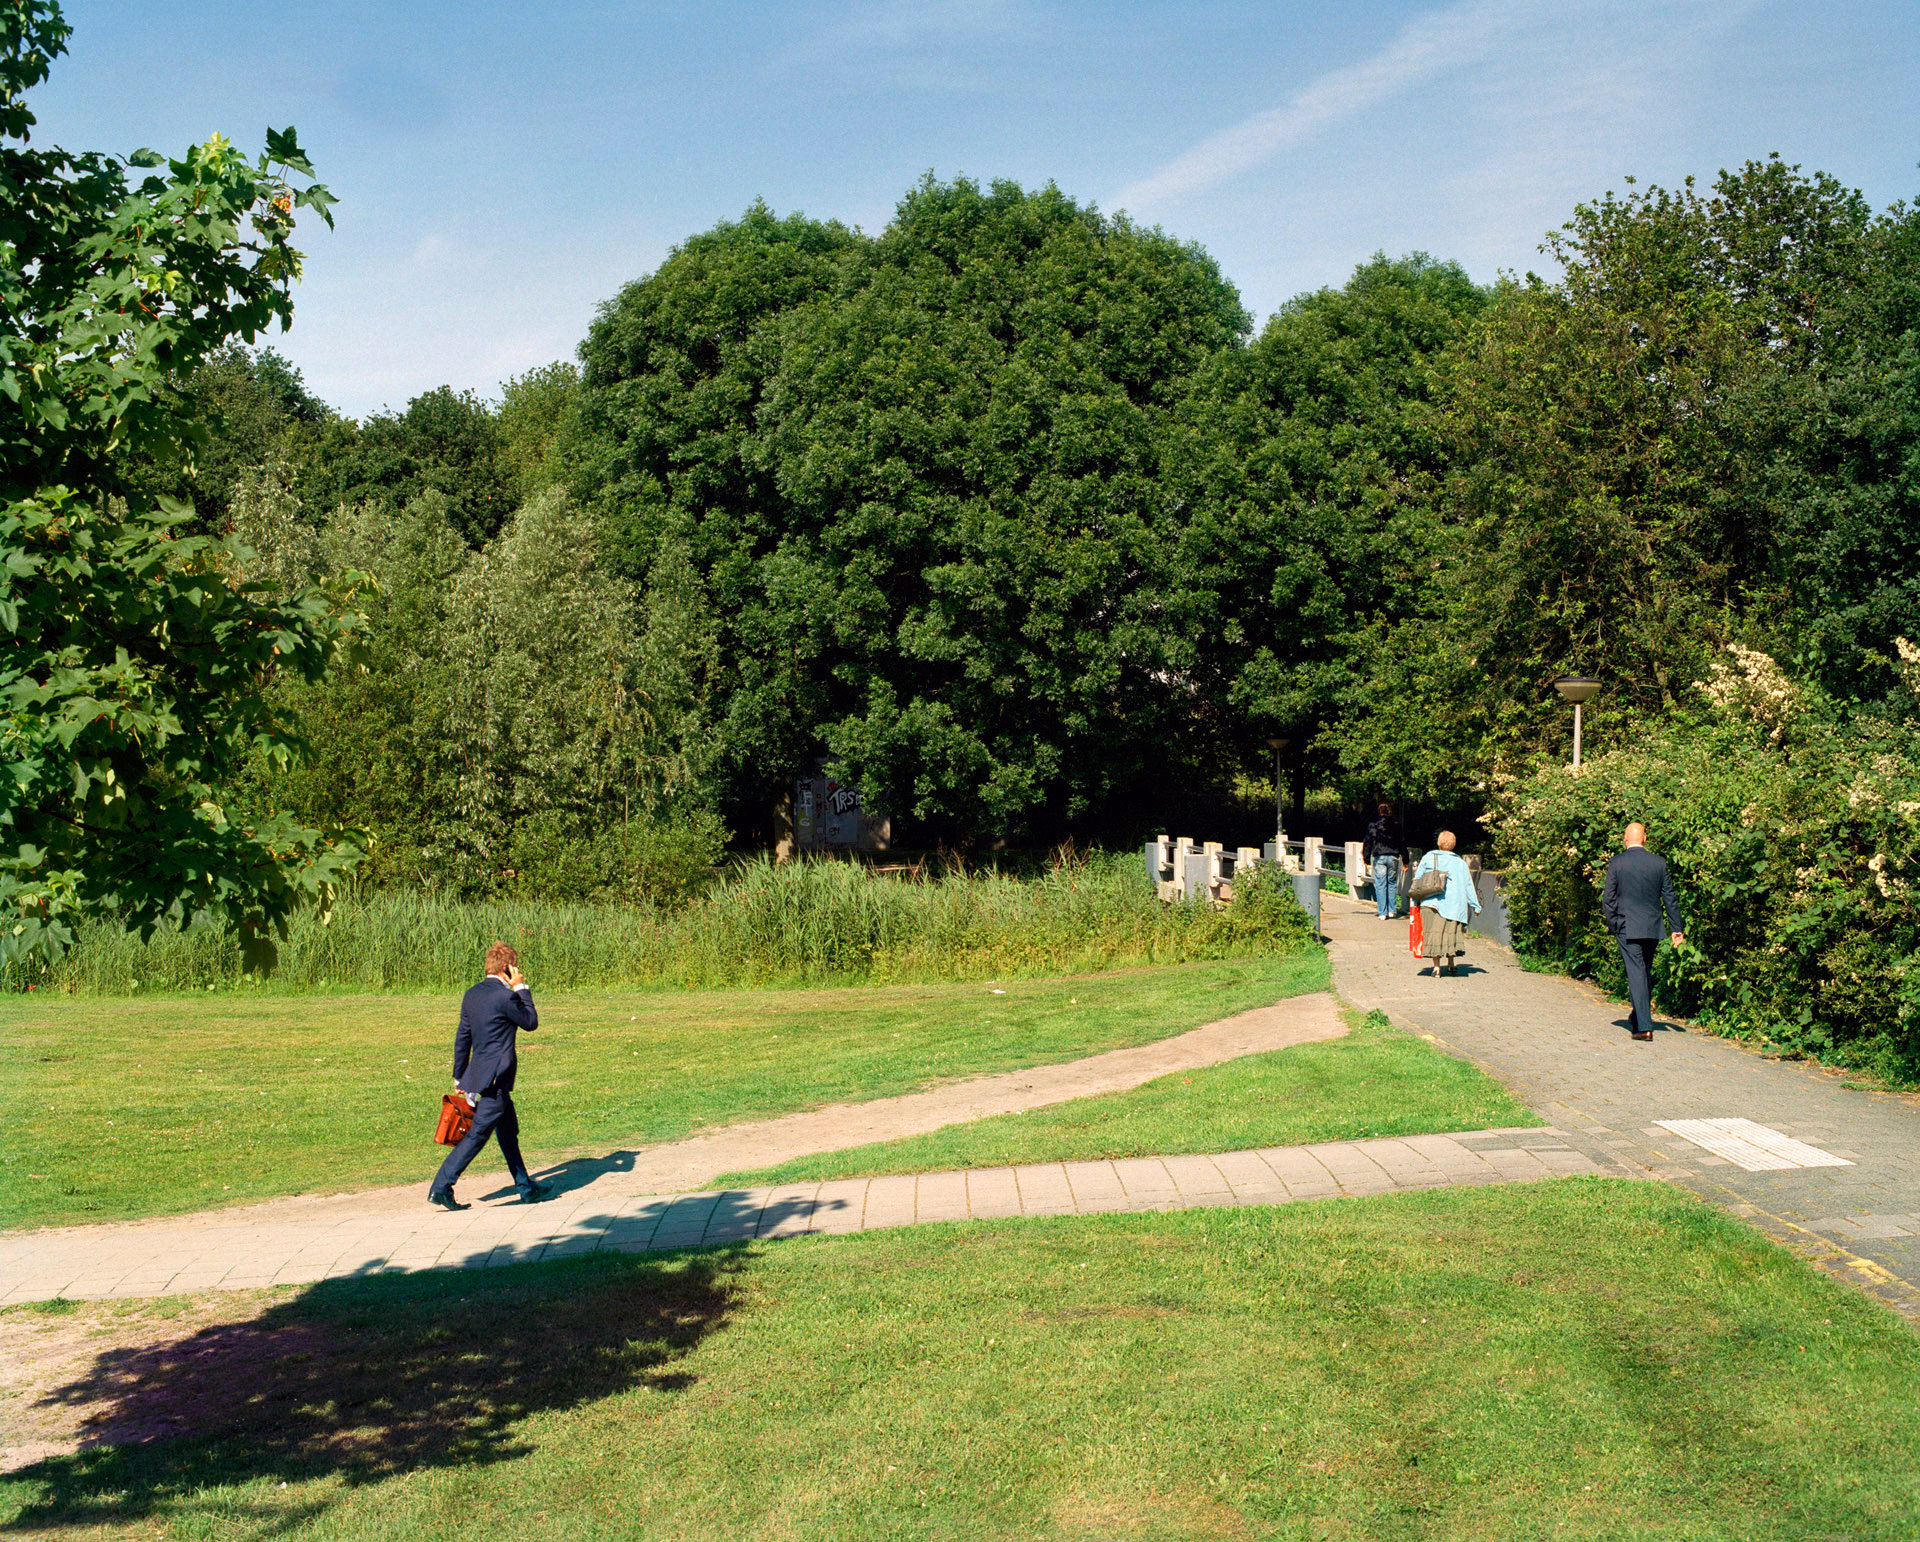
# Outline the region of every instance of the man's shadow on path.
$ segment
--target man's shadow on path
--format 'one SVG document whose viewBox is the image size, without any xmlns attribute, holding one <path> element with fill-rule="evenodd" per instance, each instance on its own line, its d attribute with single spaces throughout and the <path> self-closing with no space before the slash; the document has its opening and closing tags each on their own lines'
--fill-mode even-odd
<svg viewBox="0 0 1920 1542">
<path fill-rule="evenodd" d="M 744 1249 L 657 1260 L 613 1254 L 505 1269 L 384 1275 L 323 1282 L 244 1321 L 212 1325 L 182 1337 L 100 1352 L 85 1375 L 47 1393 L 41 1404 L 79 1410 L 80 1452 L 42 1461 L 15 1474 L 41 1490 L 6 1529 L 121 1525 L 156 1513 L 187 1521 L 205 1491 L 210 1518 L 231 1525 L 236 1508 L 270 1531 L 286 1530 L 328 1507 L 325 1498 L 296 1508 L 250 1503 L 235 1487 L 262 1478 L 292 1482 L 332 1475 L 351 1488 L 425 1468 L 485 1466 L 531 1453 L 519 1426 L 532 1414 L 584 1405 L 638 1387 L 678 1393 L 695 1379 L 674 1366 L 729 1321 Z"/>
<path fill-rule="evenodd" d="M 620 1150 L 603 1156 L 574 1158 L 533 1172 L 533 1176 L 540 1182 L 550 1186 L 555 1197 L 583 1188 L 610 1174 L 632 1172 L 639 1152 L 632 1150 Z M 479 1196 L 482 1202 L 511 1197 L 516 1191 L 510 1181 Z"/>
</svg>

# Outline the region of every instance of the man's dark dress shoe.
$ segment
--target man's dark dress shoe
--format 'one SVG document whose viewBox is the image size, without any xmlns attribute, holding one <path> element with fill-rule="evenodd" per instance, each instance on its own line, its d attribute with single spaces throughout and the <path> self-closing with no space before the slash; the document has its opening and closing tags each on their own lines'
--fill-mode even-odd
<svg viewBox="0 0 1920 1542">
<path fill-rule="evenodd" d="M 443 1191 L 429 1191 L 428 1200 L 430 1204 L 449 1211 L 463 1211 L 470 1207 L 466 1204 L 458 1202 L 450 1189 Z"/>
<path fill-rule="evenodd" d="M 1654 1037 L 1652 1030 L 1634 1030 L 1630 1033 L 1633 1040 L 1640 1041 L 1651 1041 Z"/>
<path fill-rule="evenodd" d="M 526 1185 L 519 1187 L 521 1202 L 531 1203 L 545 1198 L 552 1193 L 552 1185 L 531 1179 Z"/>
</svg>

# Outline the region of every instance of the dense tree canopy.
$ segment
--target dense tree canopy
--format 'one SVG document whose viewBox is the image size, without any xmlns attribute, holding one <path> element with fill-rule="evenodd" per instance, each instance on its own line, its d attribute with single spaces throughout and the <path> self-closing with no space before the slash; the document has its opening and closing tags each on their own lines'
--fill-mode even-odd
<svg viewBox="0 0 1920 1542">
<path fill-rule="evenodd" d="M 64 481 L 71 499 L 192 497 L 207 547 L 170 546 L 180 573 L 223 565 L 291 595 L 375 575 L 359 657 L 287 642 L 256 710 L 302 724 L 317 753 L 303 769 L 250 717 L 250 749 L 207 764 L 208 805 L 371 830 L 375 878 L 562 893 L 677 892 L 730 828 L 758 840 L 795 776 L 827 763 L 918 842 L 1129 836 L 1188 799 L 1267 776 L 1279 741 L 1290 787 L 1418 796 L 1470 811 L 1555 749 L 1566 728 L 1551 678 L 1578 669 L 1607 681 L 1589 723 L 1601 740 L 1689 711 L 1731 641 L 1766 649 L 1846 711 L 1906 715 L 1894 644 L 1920 594 L 1920 219 L 1771 158 L 1674 191 L 1634 186 L 1581 207 L 1543 245 L 1559 274 L 1476 285 L 1457 265 L 1420 254 L 1363 262 L 1347 284 L 1296 298 L 1259 329 L 1204 251 L 1044 188 L 923 180 L 877 235 L 759 205 L 688 240 L 604 305 L 573 363 L 524 371 L 491 403 L 449 384 L 358 422 L 330 412 L 275 353 L 233 346 L 285 311 L 286 225 L 305 194 L 216 141 L 137 190 L 103 157 L 18 158 L 16 185 L 45 219 L 26 248 L 40 316 L 7 346 L 44 349 L 64 319 L 63 407 L 24 390 L 10 428 L 15 497 Z M 70 259 L 105 208 L 161 208 L 184 187 L 217 189 L 229 221 L 175 265 L 200 299 L 144 332 L 87 331 L 87 307 L 153 282 Z M 323 628 L 329 602 L 310 593 L 300 626 Z M 234 245 L 246 209 L 261 239 Z M 303 170 L 289 135 L 272 152 Z"/>
<path fill-rule="evenodd" d="M 171 161 L 144 150 L 127 159 L 28 147 L 33 118 L 23 99 L 64 49 L 69 29 L 51 0 L 12 0 L 0 17 L 0 460 L 0 960 L 63 947 L 75 916 L 105 911 L 142 930 L 211 913 L 239 926 L 258 957 L 297 898 L 324 889 L 357 855 L 280 812 L 240 818 L 230 796 L 249 761 L 287 762 L 298 748 L 297 734 L 263 689 L 276 676 L 318 677 L 351 631 L 336 593 L 270 594 L 233 582 L 239 550 L 212 537 L 179 533 L 191 509 L 149 502 L 121 473 L 126 463 L 190 466 L 199 428 L 180 414 L 179 379 L 206 357 L 291 315 L 289 289 L 302 260 L 290 243 L 296 208 L 327 212 L 326 190 L 290 180 L 312 172 L 291 131 L 269 133 L 267 153 L 248 159 L 218 135 Z"/>
</svg>

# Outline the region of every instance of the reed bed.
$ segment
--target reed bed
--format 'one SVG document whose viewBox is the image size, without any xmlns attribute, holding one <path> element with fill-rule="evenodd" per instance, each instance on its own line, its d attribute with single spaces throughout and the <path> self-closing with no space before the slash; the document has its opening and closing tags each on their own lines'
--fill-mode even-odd
<svg viewBox="0 0 1920 1542">
<path fill-rule="evenodd" d="M 236 939 L 211 926 L 158 934 L 147 943 L 109 925 L 84 928 L 74 949 L 52 969 L 8 976 L 6 986 L 102 996 L 223 989 L 294 993 L 322 991 L 442 992 L 472 982 L 488 944 L 502 938 L 518 948 L 527 975 L 548 989 L 685 988 L 980 980 L 1274 954 L 1306 945 L 1311 931 L 1287 892 L 1255 888 L 1226 910 L 1160 902 L 1134 856 L 1102 855 L 1063 863 L 1031 878 L 979 871 L 908 882 L 847 862 L 743 863 L 717 881 L 705 896 L 679 911 L 506 900 L 465 902 L 414 892 L 377 892 L 345 898 L 325 923 L 312 910 L 296 915 L 275 967 L 264 979 L 245 975 Z"/>
</svg>

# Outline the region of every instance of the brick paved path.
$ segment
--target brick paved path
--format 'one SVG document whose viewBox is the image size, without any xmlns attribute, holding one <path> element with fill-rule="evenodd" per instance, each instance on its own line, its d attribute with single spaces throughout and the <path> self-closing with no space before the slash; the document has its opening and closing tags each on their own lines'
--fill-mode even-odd
<svg viewBox="0 0 1920 1542">
<path fill-rule="evenodd" d="M 1469 976 L 1435 979 L 1426 963 L 1409 955 L 1405 922 L 1377 922 L 1370 907 L 1330 897 L 1322 913 L 1341 996 L 1466 1057 L 1496 1077 L 1597 1163 L 1656 1174 L 1722 1206 L 1912 1316 L 1920 1316 L 1920 1097 L 1847 1088 L 1843 1077 L 1808 1064 L 1778 1061 L 1700 1030 L 1666 1024 L 1650 1044 L 1629 1039 L 1624 1007 L 1577 981 L 1523 971 L 1509 951 L 1472 937 Z M 1853 1162 L 1850 1166 L 1749 1172 L 1657 1126 L 1656 1120 L 1747 1118 Z"/>
<path fill-rule="evenodd" d="M 538 1205 L 477 1205 L 465 1212 L 342 1213 L 334 1220 L 134 1226 L 36 1233 L 31 1254 L 6 1264 L 10 1286 L 3 1301 L 150 1295 L 299 1283 L 392 1270 L 495 1266 L 605 1250 L 640 1251 L 816 1233 L 844 1233 L 925 1222 L 1258 1204 L 1460 1185 L 1485 1185 L 1601 1170 L 1552 1128 L 1307 1145 L 1214 1155 L 1061 1163 L 733 1190 L 628 1197 L 585 1189 Z"/>
</svg>

